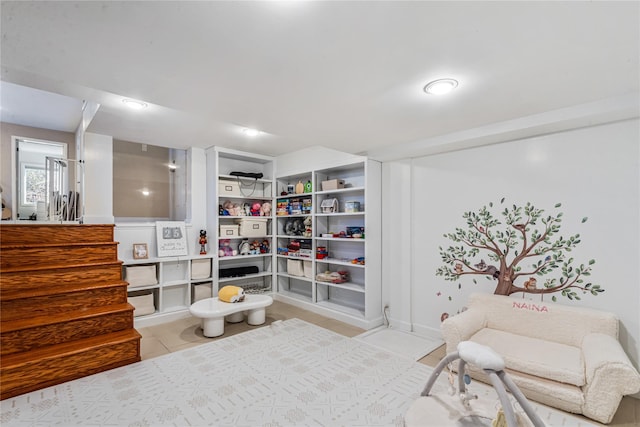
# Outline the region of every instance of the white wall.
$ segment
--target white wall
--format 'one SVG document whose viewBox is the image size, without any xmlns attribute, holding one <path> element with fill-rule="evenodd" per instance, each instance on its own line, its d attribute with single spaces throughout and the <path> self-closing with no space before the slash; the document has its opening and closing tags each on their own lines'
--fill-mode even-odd
<svg viewBox="0 0 640 427">
<path fill-rule="evenodd" d="M 620 341 L 637 367 L 640 351 L 640 179 L 639 120 L 635 119 L 492 145 L 411 159 L 411 200 L 400 206 L 387 207 L 388 211 L 411 209 L 411 240 L 406 242 L 406 233 L 390 234 L 392 240 L 385 242 L 387 256 L 390 248 L 410 247 L 410 284 L 388 279 L 400 273 L 396 265 L 385 262 L 385 284 L 390 287 L 388 294 L 410 295 L 412 307 L 411 314 L 414 331 L 427 333 L 439 330 L 440 318 L 443 312 L 454 314 L 464 306 L 468 294 L 475 291 L 492 293 L 496 283 L 477 275 L 477 285 L 467 276 L 456 282 L 446 281 L 434 273 L 441 263 L 438 247 L 453 244 L 442 235 L 466 225 L 462 215 L 465 211 L 476 210 L 490 202 L 499 203 L 503 196 L 509 204 L 531 203 L 552 213 L 557 202 L 561 202 L 564 218 L 560 234 L 566 237 L 580 232 L 582 242 L 571 254 L 579 262 L 596 259 L 591 279 L 606 291 L 598 296 L 584 295 L 581 301 L 569 301 L 559 296 L 559 303 L 596 308 L 616 313 L 621 321 Z M 395 173 L 386 165 L 386 193 L 402 187 L 406 171 Z M 384 229 L 398 229 L 397 219 L 387 214 L 384 221 Z M 392 319 L 405 320 L 391 304 Z M 403 162 L 391 162 L 396 172 Z M 392 202 L 399 198 L 385 195 Z M 580 220 L 586 216 L 589 220 L 583 224 Z M 551 303 L 551 296 L 547 296 L 544 301 Z"/>
<path fill-rule="evenodd" d="M 85 194 L 85 209 L 84 222 L 89 224 L 114 223 L 113 208 L 113 146 L 112 148 L 113 141 L 111 136 L 102 135 L 91 133 L 85 133 L 84 140 L 85 180 L 84 182 Z"/>
</svg>

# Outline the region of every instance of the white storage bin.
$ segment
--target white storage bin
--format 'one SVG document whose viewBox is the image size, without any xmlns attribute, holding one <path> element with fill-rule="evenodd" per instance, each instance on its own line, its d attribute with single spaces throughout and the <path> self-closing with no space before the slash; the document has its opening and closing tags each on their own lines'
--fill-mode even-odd
<svg viewBox="0 0 640 427">
<path fill-rule="evenodd" d="M 243 237 L 259 237 L 267 235 L 267 218 L 253 217 L 246 217 L 235 221 L 239 224 L 239 235 Z"/>
<path fill-rule="evenodd" d="M 303 265 L 303 261 L 299 260 L 288 259 L 287 262 L 287 272 L 289 275 L 296 276 L 304 276 Z"/>
<path fill-rule="evenodd" d="M 192 304 L 200 300 L 212 297 L 212 283 L 204 283 L 200 284 L 195 284 L 193 287 Z"/>
<path fill-rule="evenodd" d="M 242 196 L 239 185 L 237 181 L 219 181 L 218 191 L 220 196 Z"/>
<path fill-rule="evenodd" d="M 313 278 L 312 263 L 311 261 L 303 261 L 303 268 L 304 276 L 308 278 Z"/>
<path fill-rule="evenodd" d="M 220 225 L 220 237 L 223 238 L 227 238 L 238 237 L 239 235 L 239 225 Z"/>
<path fill-rule="evenodd" d="M 146 294 L 130 296 L 128 297 L 128 301 L 134 308 L 134 317 L 152 314 L 155 312 L 154 296 L 151 292 Z"/>
<path fill-rule="evenodd" d="M 191 261 L 191 279 L 205 279 L 211 277 L 211 259 L 195 259 Z"/>
<path fill-rule="evenodd" d="M 136 287 L 154 285 L 158 283 L 156 272 L 156 265 L 155 264 L 151 265 L 129 266 L 124 266 L 125 275 L 125 279 L 129 284 L 130 287 Z"/>
</svg>

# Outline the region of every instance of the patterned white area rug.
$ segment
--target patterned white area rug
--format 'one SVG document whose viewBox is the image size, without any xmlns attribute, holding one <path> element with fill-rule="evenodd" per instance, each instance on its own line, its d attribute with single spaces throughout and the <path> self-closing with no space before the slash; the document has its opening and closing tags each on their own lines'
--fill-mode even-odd
<svg viewBox="0 0 640 427">
<path fill-rule="evenodd" d="M 291 319 L 227 338 L 1 401 L 0 423 L 3 427 L 20 426 L 296 426 L 402 426 L 404 414 L 423 388 L 431 371 L 429 367 L 297 319 Z M 588 425 L 575 417 L 538 405 L 542 418 L 551 426 L 569 425 L 573 426 Z M 481 399 L 497 399 L 491 388 L 478 383 L 472 383 L 485 392 L 479 393 Z M 438 383 L 441 390 L 446 390 L 446 384 Z"/>
</svg>

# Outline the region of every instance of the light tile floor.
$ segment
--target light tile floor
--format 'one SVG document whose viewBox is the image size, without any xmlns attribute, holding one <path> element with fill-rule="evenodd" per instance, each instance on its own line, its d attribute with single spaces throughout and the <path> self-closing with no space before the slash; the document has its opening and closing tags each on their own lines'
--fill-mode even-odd
<svg viewBox="0 0 640 427">
<path fill-rule="evenodd" d="M 225 325 L 225 332 L 223 336 L 216 338 L 206 338 L 202 333 L 199 319 L 190 317 L 154 326 L 136 329 L 142 335 L 141 344 L 141 356 L 143 360 L 206 343 L 267 325 L 275 321 L 297 318 L 333 331 L 349 338 L 361 334 L 364 330 L 336 320 L 287 304 L 275 300 L 273 304 L 267 308 L 265 325 L 251 326 L 244 322 Z M 609 426 L 622 427 L 640 426 L 640 400 L 628 396 L 623 399 L 615 416 Z M 418 361 L 433 368 L 445 355 L 445 348 L 443 345 Z"/>
</svg>

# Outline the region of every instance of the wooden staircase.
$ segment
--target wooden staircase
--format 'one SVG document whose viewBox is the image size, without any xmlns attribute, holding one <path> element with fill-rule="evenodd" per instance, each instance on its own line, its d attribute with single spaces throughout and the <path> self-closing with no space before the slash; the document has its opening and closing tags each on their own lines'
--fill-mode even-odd
<svg viewBox="0 0 640 427">
<path fill-rule="evenodd" d="M 133 307 L 127 303 L 127 283 L 122 280 L 121 262 L 117 258 L 117 242 L 113 241 L 114 225 L 18 224 L 0 224 L 0 400 L 117 367 L 140 361 L 140 336 L 133 326 Z"/>
</svg>

